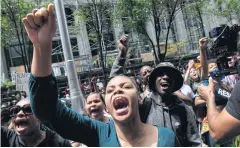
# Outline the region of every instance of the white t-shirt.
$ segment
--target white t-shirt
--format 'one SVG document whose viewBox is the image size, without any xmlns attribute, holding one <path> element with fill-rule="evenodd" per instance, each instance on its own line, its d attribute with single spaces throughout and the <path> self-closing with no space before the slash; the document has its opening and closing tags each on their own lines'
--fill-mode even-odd
<svg viewBox="0 0 240 148">
<path fill-rule="evenodd" d="M 194 95 L 193 91 L 189 85 L 183 84 L 183 85 L 180 90 L 182 93 L 192 99 L 194 99 L 195 95 Z"/>
<path fill-rule="evenodd" d="M 96 85 L 100 88 L 98 89 L 102 89 L 104 87 L 102 82 L 97 82 Z"/>
</svg>

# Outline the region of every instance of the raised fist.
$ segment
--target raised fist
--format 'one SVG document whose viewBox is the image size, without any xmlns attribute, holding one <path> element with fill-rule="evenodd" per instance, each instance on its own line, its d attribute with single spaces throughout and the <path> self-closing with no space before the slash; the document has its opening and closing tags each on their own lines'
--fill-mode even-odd
<svg viewBox="0 0 240 148">
<path fill-rule="evenodd" d="M 44 46 L 47 44 L 51 44 L 53 38 L 56 30 L 56 24 L 55 15 L 53 12 L 54 6 L 53 4 L 49 4 L 47 10 L 46 8 L 36 9 L 33 10 L 32 13 L 27 14 L 27 16 L 22 19 L 22 21 L 24 25 L 29 38 L 34 45 Z"/>
<path fill-rule="evenodd" d="M 205 49 L 203 50 L 207 49 L 208 39 L 206 36 L 205 38 L 201 38 L 199 41 L 200 49 Z"/>
<path fill-rule="evenodd" d="M 91 82 L 95 82 L 97 78 L 96 77 L 92 77 Z"/>
<path fill-rule="evenodd" d="M 128 46 L 128 37 L 130 37 L 126 34 L 122 36 L 118 42 L 118 48 L 120 51 L 121 52 L 125 54 L 127 54 Z"/>
<path fill-rule="evenodd" d="M 189 60 L 188 64 L 188 68 L 192 68 L 194 65 L 194 60 Z"/>
</svg>

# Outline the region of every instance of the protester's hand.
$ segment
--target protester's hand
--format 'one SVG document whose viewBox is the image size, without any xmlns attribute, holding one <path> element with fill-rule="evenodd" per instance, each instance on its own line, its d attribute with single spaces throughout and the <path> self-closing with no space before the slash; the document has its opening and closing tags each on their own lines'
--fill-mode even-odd
<svg viewBox="0 0 240 148">
<path fill-rule="evenodd" d="M 97 78 L 96 77 L 92 77 L 91 82 L 95 82 Z"/>
<path fill-rule="evenodd" d="M 189 60 L 188 65 L 188 69 L 192 68 L 194 65 L 194 60 Z"/>
<path fill-rule="evenodd" d="M 200 54 L 197 58 L 197 60 L 201 61 L 200 60 Z"/>
<path fill-rule="evenodd" d="M 123 35 L 118 42 L 118 49 L 121 51 L 119 52 L 123 54 L 126 55 L 128 50 L 128 37 L 130 36 L 126 35 Z"/>
<path fill-rule="evenodd" d="M 46 45 L 51 44 L 53 38 L 56 30 L 56 24 L 55 15 L 53 12 L 54 6 L 53 4 L 49 4 L 47 10 L 46 8 L 36 9 L 33 10 L 32 13 L 30 13 L 22 20 L 29 38 L 34 45 L 38 45 L 42 46 Z"/>
<path fill-rule="evenodd" d="M 201 50 L 204 49 L 204 50 L 207 49 L 208 39 L 206 36 L 205 38 L 201 38 L 199 41 L 199 45 Z"/>
<path fill-rule="evenodd" d="M 214 84 L 212 78 L 211 79 L 210 77 L 208 86 L 204 86 L 202 83 L 198 89 L 198 94 L 200 97 L 202 99 L 208 102 L 208 101 L 213 100 L 215 99 L 214 90 Z"/>
</svg>

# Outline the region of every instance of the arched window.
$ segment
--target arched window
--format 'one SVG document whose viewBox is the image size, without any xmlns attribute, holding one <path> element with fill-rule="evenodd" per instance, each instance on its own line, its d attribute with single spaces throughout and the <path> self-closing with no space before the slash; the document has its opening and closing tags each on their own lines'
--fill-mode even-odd
<svg viewBox="0 0 240 148">
<path fill-rule="evenodd" d="M 69 8 L 65 8 L 65 12 L 67 21 L 67 25 L 69 26 L 73 26 L 74 24 L 74 20 L 73 11 Z"/>
</svg>

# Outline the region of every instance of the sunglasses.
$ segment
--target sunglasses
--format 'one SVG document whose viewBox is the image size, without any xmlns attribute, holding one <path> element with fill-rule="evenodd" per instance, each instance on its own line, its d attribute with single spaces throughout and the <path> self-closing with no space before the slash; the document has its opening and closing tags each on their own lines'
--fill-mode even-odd
<svg viewBox="0 0 240 148">
<path fill-rule="evenodd" d="M 28 104 L 21 107 L 19 106 L 15 106 L 10 109 L 10 117 L 14 117 L 22 110 L 24 114 L 29 115 L 33 114 L 32 111 L 31 106 Z"/>
</svg>

